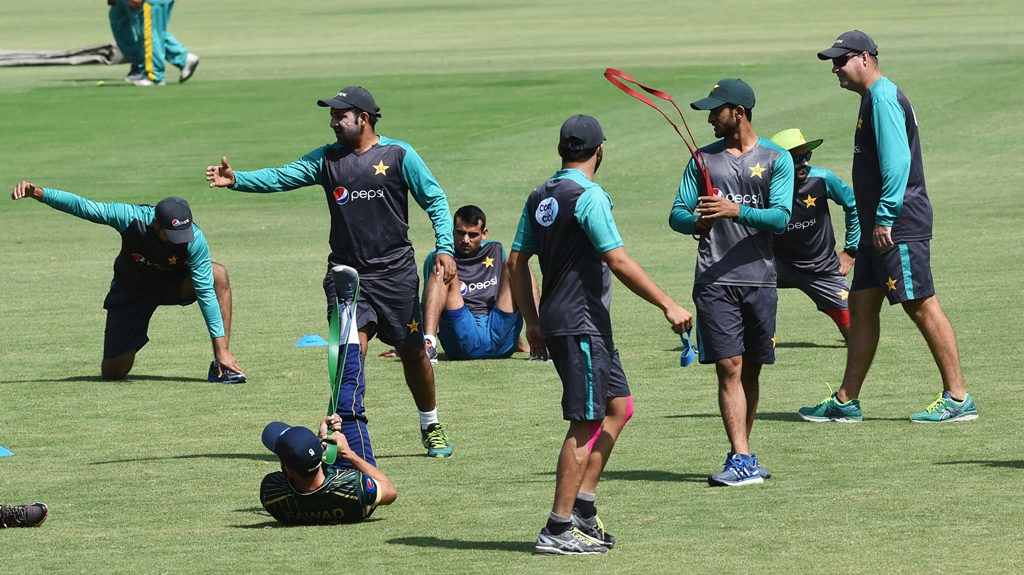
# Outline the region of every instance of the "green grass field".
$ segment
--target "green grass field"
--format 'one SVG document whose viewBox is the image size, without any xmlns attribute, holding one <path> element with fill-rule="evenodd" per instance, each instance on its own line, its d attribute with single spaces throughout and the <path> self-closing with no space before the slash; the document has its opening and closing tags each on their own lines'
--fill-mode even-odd
<svg viewBox="0 0 1024 575">
<path fill-rule="evenodd" d="M 218 260 L 230 270 L 235 306 L 231 345 L 251 382 L 222 387 L 203 380 L 212 353 L 198 308 L 160 309 L 128 381 L 99 380 L 104 314 L 101 305 L 118 247 L 117 233 L 29 201 L 0 200 L 0 443 L 17 454 L 0 460 L 0 502 L 47 501 L 52 515 L 41 528 L 0 532 L 0 573 L 282 574 L 326 571 L 484 573 L 1018 573 L 1024 570 L 1024 461 L 1016 401 L 1019 396 L 1021 203 L 1016 199 L 1024 82 L 1024 7 L 1018 0 L 827 3 L 783 0 L 713 2 L 381 2 L 371 6 L 227 0 L 179 3 L 170 29 L 203 60 L 191 82 L 144 90 L 120 82 L 128 67 L 0 69 L 0 181 L 7 190 L 22 178 L 101 201 L 149 202 L 174 194 L 188 198 Z M 657 114 L 610 86 L 600 74 L 609 65 L 674 94 L 681 105 L 704 96 L 719 78 L 740 76 L 758 93 L 753 125 L 763 137 L 792 126 L 826 140 L 813 161 L 848 180 L 857 96 L 842 89 L 814 54 L 852 27 L 868 31 L 880 45 L 880 67 L 915 103 L 936 221 L 932 260 L 939 297 L 957 332 L 965 376 L 982 416 L 972 423 L 917 427 L 907 420 L 940 390 L 938 374 L 923 340 L 899 308 L 884 309 L 880 350 L 862 396 L 866 420 L 861 426 L 815 425 L 798 420 L 796 408 L 820 401 L 840 381 L 846 354 L 834 325 L 799 292 L 780 293 L 778 363 L 765 369 L 753 448 L 776 477 L 757 488 L 709 489 L 704 478 L 719 469 L 728 447 L 719 417 L 712 367 L 678 368 L 678 343 L 658 311 L 615 285 L 615 337 L 638 405 L 598 489 L 601 517 L 621 543 L 604 557 L 548 558 L 530 555 L 553 495 L 556 452 L 566 429 L 558 404 L 560 386 L 552 366 L 524 361 L 441 363 L 436 370 L 439 408 L 457 451 L 447 462 L 422 459 L 416 415 L 398 363 L 375 357 L 385 346 L 373 341 L 367 363 L 369 425 L 381 467 L 399 487 L 399 500 L 359 526 L 282 529 L 258 504 L 259 480 L 278 465 L 258 439 L 267 421 L 314 425 L 328 392 L 325 348 L 292 347 L 304 333 L 326 334 L 322 289 L 328 221 L 320 188 L 262 196 L 207 189 L 203 169 L 226 154 L 237 170 L 280 165 L 332 140 L 327 114 L 314 103 L 353 83 L 370 88 L 384 114 L 377 132 L 413 143 L 457 207 L 472 202 L 487 211 L 492 238 L 510 242 L 526 195 L 555 171 L 558 126 L 572 113 L 595 114 L 609 138 L 598 181 L 610 192 L 627 249 L 661 286 L 689 308 L 695 243 L 669 230 L 667 218 L 686 159 L 685 147 Z M 81 0 L 68 3 L 0 3 L 0 49 L 66 49 L 110 40 L 104 4 Z M 434 237 L 425 214 L 413 207 L 411 236 L 422 258 Z M 714 138 L 703 113 L 689 112 L 688 120 L 701 144 Z"/>
</svg>

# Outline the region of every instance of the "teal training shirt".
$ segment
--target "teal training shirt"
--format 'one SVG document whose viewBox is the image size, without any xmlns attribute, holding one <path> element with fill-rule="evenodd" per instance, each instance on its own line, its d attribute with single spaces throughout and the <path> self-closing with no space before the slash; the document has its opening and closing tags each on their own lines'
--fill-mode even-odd
<svg viewBox="0 0 1024 575">
<path fill-rule="evenodd" d="M 864 247 L 872 246 L 872 233 L 876 225 L 892 228 L 891 235 L 895 243 L 931 240 L 933 217 L 932 210 L 926 187 L 916 114 L 908 99 L 887 77 L 880 77 L 862 97 L 855 134 L 852 176 L 861 226 L 864 231 L 861 241 Z"/>
<path fill-rule="evenodd" d="M 500 289 L 501 275 L 504 267 L 505 253 L 502 243 L 495 241 L 485 240 L 476 254 L 467 257 L 456 253 L 454 258 L 460 284 L 460 292 L 467 310 L 474 316 L 487 315 L 494 307 Z M 423 277 L 424 303 L 427 279 L 433 273 L 436 251 L 431 251 L 423 263 Z"/>
<path fill-rule="evenodd" d="M 330 244 L 332 253 L 329 261 L 353 266 L 361 275 L 392 272 L 396 262 L 413 262 L 413 248 L 408 236 L 408 199 L 409 193 L 431 219 L 435 233 L 436 252 L 454 255 L 453 224 L 444 192 L 421 158 L 408 143 L 379 135 L 379 141 L 361 155 L 338 143 L 326 145 L 310 152 L 298 160 L 278 168 L 269 168 L 248 172 L 235 171 L 236 182 L 232 189 L 245 192 L 279 192 L 320 184 L 324 190 L 331 219 Z"/>
<path fill-rule="evenodd" d="M 611 273 L 601 255 L 623 245 L 612 215 L 613 204 L 610 197 L 600 185 L 590 180 L 579 170 L 563 169 L 531 193 L 526 202 L 513 246 L 514 251 L 538 254 L 543 278 L 543 286 L 539 308 L 542 332 L 545 336 L 586 335 L 611 335 L 610 307 L 611 303 Z"/>
<path fill-rule="evenodd" d="M 774 254 L 777 259 L 800 271 L 816 274 L 830 274 L 839 269 L 839 259 L 836 253 L 836 240 L 827 200 L 831 200 L 843 208 L 845 215 L 845 250 L 856 250 L 860 239 L 860 228 L 853 190 L 828 169 L 808 166 L 808 175 L 797 187 L 794 194 L 791 219 L 784 232 L 774 235 Z"/>
<path fill-rule="evenodd" d="M 159 258 L 154 255 L 170 249 L 157 240 L 151 225 L 154 219 L 155 210 L 154 206 L 118 203 L 98 203 L 66 191 L 44 188 L 43 203 L 61 211 L 92 222 L 113 227 L 122 237 L 122 248 L 114 262 L 115 282 L 135 291 L 149 291 L 163 285 L 169 279 L 186 272 L 190 275 L 197 300 L 211 338 L 224 337 L 223 322 L 214 287 L 212 265 L 208 245 L 200 228 L 193 222 L 192 226 L 194 238 L 184 250 L 184 261 L 180 261 L 172 254 L 171 258 Z"/>
<path fill-rule="evenodd" d="M 702 148 L 712 184 L 724 197 L 740 205 L 740 215 L 734 219 L 718 219 L 711 230 L 699 243 L 694 284 L 710 284 L 773 287 L 776 281 L 771 232 L 782 232 L 789 221 L 792 209 L 794 181 L 794 166 L 789 153 L 767 139 L 759 137 L 754 147 L 738 158 L 726 149 L 724 139 Z M 699 189 L 695 162 L 691 159 L 684 171 L 676 198 L 669 219 L 670 227 L 679 233 L 693 234 L 698 216 L 693 212 L 697 205 Z"/>
</svg>

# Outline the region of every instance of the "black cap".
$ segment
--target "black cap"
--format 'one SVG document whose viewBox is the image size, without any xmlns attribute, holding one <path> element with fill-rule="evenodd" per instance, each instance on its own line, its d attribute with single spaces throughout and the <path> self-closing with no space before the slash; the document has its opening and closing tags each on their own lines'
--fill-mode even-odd
<svg viewBox="0 0 1024 575">
<path fill-rule="evenodd" d="M 380 109 L 376 104 L 372 96 L 366 89 L 359 86 L 352 86 L 341 89 L 333 98 L 318 100 L 317 104 L 321 107 L 329 107 L 335 109 L 343 109 L 356 108 L 378 118 L 381 117 Z"/>
<path fill-rule="evenodd" d="M 262 442 L 271 451 L 275 453 L 283 464 L 298 471 L 308 473 L 315 471 L 321 465 L 323 454 L 323 448 L 321 442 L 312 431 L 304 427 L 293 427 L 281 422 L 272 422 L 265 427 L 262 434 Z"/>
<path fill-rule="evenodd" d="M 755 106 L 755 97 L 754 92 L 750 86 L 742 80 L 737 78 L 726 78 L 715 84 L 708 97 L 691 103 L 691 108 L 695 110 L 711 110 L 725 104 L 742 106 L 749 111 Z"/>
<path fill-rule="evenodd" d="M 175 244 L 187 244 L 194 239 L 192 215 L 188 204 L 184 199 L 177 197 L 169 197 L 160 201 L 155 208 L 155 216 L 161 227 L 165 232 L 169 241 Z"/>
<path fill-rule="evenodd" d="M 580 114 L 571 117 L 563 123 L 560 131 L 559 148 L 571 151 L 583 151 L 597 148 L 606 140 L 599 122 L 592 116 Z"/>
<path fill-rule="evenodd" d="M 841 34 L 836 40 L 831 48 L 818 52 L 817 57 L 821 60 L 827 60 L 842 56 L 847 53 L 854 52 L 859 53 L 866 52 L 877 57 L 877 45 L 871 37 L 862 31 L 857 30 L 853 30 Z"/>
</svg>

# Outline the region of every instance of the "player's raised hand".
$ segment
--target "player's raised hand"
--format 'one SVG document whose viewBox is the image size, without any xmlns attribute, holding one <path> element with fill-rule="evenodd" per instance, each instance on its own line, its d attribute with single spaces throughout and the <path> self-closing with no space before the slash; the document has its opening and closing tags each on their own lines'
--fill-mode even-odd
<svg viewBox="0 0 1024 575">
<path fill-rule="evenodd" d="M 691 313 L 673 302 L 670 306 L 665 309 L 664 314 L 671 325 L 674 333 L 678 334 L 690 329 L 693 324 L 693 319 Z"/>
<path fill-rule="evenodd" d="M 235 177 L 232 169 L 228 162 L 226 157 L 222 157 L 221 165 L 217 166 L 210 165 L 206 169 L 206 180 L 210 182 L 210 187 L 232 187 L 235 183 Z"/>
<path fill-rule="evenodd" d="M 43 196 L 43 188 L 39 187 L 32 183 L 25 181 L 20 181 L 14 188 L 11 195 L 12 200 L 18 200 L 27 197 L 31 197 L 37 200 L 41 200 Z"/>
</svg>

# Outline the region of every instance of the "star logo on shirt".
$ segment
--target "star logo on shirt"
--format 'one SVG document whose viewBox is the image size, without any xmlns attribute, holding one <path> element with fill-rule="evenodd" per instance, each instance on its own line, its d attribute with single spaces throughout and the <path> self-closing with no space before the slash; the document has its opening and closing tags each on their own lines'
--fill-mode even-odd
<svg viewBox="0 0 1024 575">
<path fill-rule="evenodd" d="M 176 265 L 177 257 L 172 255 L 172 256 L 168 258 L 168 264 L 174 266 L 172 265 Z"/>
<path fill-rule="evenodd" d="M 375 170 L 375 175 L 387 175 L 386 172 L 390 166 L 384 165 L 382 160 L 376 165 L 372 166 Z"/>
<path fill-rule="evenodd" d="M 774 335 L 770 338 L 772 343 L 773 349 L 776 347 L 777 339 L 776 334 L 772 334 Z"/>
<path fill-rule="evenodd" d="M 857 128 L 858 130 L 862 128 L 863 120 L 862 118 L 858 118 L 857 124 Z"/>
<path fill-rule="evenodd" d="M 751 171 L 751 177 L 757 177 L 763 179 L 762 173 L 767 169 L 762 167 L 761 167 L 759 162 L 753 167 L 748 167 Z"/>
<path fill-rule="evenodd" d="M 810 207 L 815 206 L 816 198 L 812 197 L 808 194 L 807 198 L 802 201 L 804 202 L 806 207 Z"/>
<path fill-rule="evenodd" d="M 415 319 L 413 319 L 411 323 L 407 324 L 406 324 L 408 328 L 410 333 L 418 332 L 419 330 L 419 322 Z"/>
<path fill-rule="evenodd" d="M 847 301 L 849 293 L 847 290 L 843 289 L 836 293 L 838 294 L 841 299 L 845 301 L 846 299 Z"/>
<path fill-rule="evenodd" d="M 487 257 L 483 262 L 483 266 L 493 268 L 494 264 L 494 258 L 491 257 Z"/>
<path fill-rule="evenodd" d="M 897 280 L 893 279 L 894 278 L 889 277 L 887 283 L 887 287 L 889 291 L 893 291 L 897 288 L 896 287 Z"/>
</svg>

